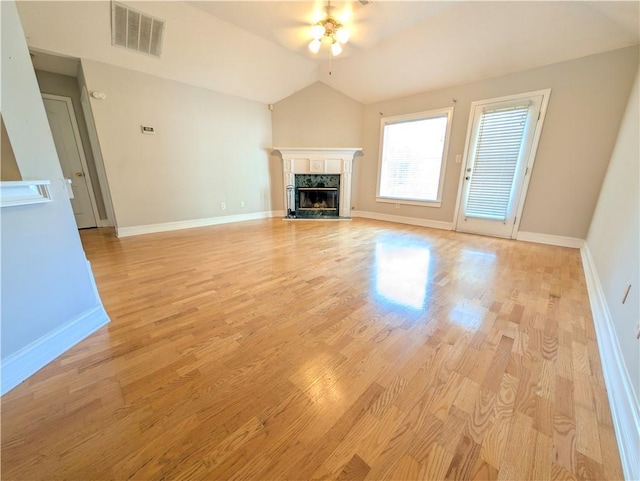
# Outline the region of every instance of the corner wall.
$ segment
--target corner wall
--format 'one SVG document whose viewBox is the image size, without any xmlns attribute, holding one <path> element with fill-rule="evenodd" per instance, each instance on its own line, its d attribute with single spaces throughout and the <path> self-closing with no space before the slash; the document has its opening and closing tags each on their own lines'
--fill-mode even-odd
<svg viewBox="0 0 640 481">
<path fill-rule="evenodd" d="M 317 82 L 274 104 L 272 115 L 273 147 L 310 148 L 357 148 L 362 146 L 363 130 L 364 106 L 358 102 L 321 82 Z M 276 209 L 283 210 L 283 185 L 282 158 L 273 154 L 270 161 L 271 175 L 273 180 L 271 198 Z M 353 173 L 352 200 L 357 194 L 356 190 L 357 184 L 356 179 L 358 172 L 360 160 L 356 159 L 353 165 Z"/>
<path fill-rule="evenodd" d="M 364 109 L 364 157 L 358 161 L 359 167 L 357 210 L 383 218 L 402 218 L 406 221 L 432 225 L 453 223 L 462 163 L 455 163 L 455 157 L 464 151 L 471 102 L 549 88 L 552 91 L 519 231 L 546 235 L 581 239 L 585 238 L 612 150 L 638 63 L 638 50 L 636 46 L 439 90 L 368 105 Z M 441 208 L 401 205 L 398 210 L 391 204 L 376 202 L 377 176 L 381 116 L 391 116 L 442 108 L 455 106 Z"/>
<path fill-rule="evenodd" d="M 82 58 L 82 68 L 88 90 L 102 92 L 107 97 L 103 100 L 91 98 L 90 102 L 102 155 L 119 235 L 165 230 L 266 216 L 271 209 L 269 179 L 269 155 L 271 144 L 271 127 L 270 112 L 265 104 Z M 154 127 L 155 135 L 142 134 L 141 125 Z"/>
<path fill-rule="evenodd" d="M 583 262 L 588 283 L 589 293 L 606 382 L 624 468 L 627 479 L 640 479 L 640 376 L 640 342 L 637 338 L 640 328 L 640 98 L 640 73 L 636 73 L 635 83 L 628 101 L 627 106 L 583 251 Z"/>
<path fill-rule="evenodd" d="M 50 180 L 51 203 L 2 207 L 1 223 L 2 241 L 0 269 L 2 282 L 1 297 L 1 338 L 2 394 L 8 391 L 72 346 L 109 321 L 96 290 L 92 273 L 81 244 L 49 126 L 14 1 L 1 1 L 2 64 L 1 111 L 22 177 L 26 180 Z"/>
</svg>

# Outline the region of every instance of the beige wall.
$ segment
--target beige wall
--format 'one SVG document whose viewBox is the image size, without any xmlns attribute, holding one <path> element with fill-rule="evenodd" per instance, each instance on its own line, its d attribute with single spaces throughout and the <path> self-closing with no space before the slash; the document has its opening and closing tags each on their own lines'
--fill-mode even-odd
<svg viewBox="0 0 640 481">
<path fill-rule="evenodd" d="M 44 71 L 37 70 L 35 71 L 41 93 L 52 94 L 71 98 L 73 107 L 77 121 L 80 138 L 87 163 L 89 174 L 94 191 L 97 206 L 100 219 L 106 219 L 107 217 L 103 198 L 99 182 L 94 159 L 90 146 L 85 119 L 80 101 L 80 92 L 77 79 L 73 77 Z"/>
<path fill-rule="evenodd" d="M 587 239 L 587 244 L 592 255 L 612 319 L 622 354 L 635 391 L 636 399 L 640 399 L 640 358 L 639 341 L 635 338 L 640 317 L 640 154 L 640 87 L 637 73 L 636 78 L 602 188 Z M 629 283 L 631 290 L 624 305 L 622 299 Z"/>
<path fill-rule="evenodd" d="M 0 180 L 5 181 L 18 181 L 22 179 L 12 147 L 11 142 L 9 138 L 1 115 L 0 116 L 0 150 L 1 148 L 0 155 Z"/>
<path fill-rule="evenodd" d="M 548 88 L 552 89 L 549 105 L 520 227 L 521 231 L 585 239 L 638 63 L 638 46 L 619 50 L 436 91 L 365 106 L 363 145 L 365 157 L 359 160 L 358 194 L 356 210 L 448 222 L 453 222 L 461 165 L 455 163 L 455 154 L 463 154 L 471 102 Z M 455 106 L 442 204 L 440 208 L 401 205 L 397 210 L 394 205 L 375 202 L 381 114 L 389 116 Z"/>
<path fill-rule="evenodd" d="M 360 103 L 321 82 L 317 82 L 275 104 L 272 114 L 273 147 L 320 147 L 324 148 L 361 147 L 363 135 L 363 122 L 364 106 Z M 273 154 L 271 158 L 272 194 L 272 201 L 278 210 L 284 209 L 282 189 L 283 189 L 281 157 Z M 359 165 L 357 160 L 354 164 L 354 177 L 357 176 Z M 356 184 L 352 195 L 357 195 L 355 191 Z"/>
<path fill-rule="evenodd" d="M 326 85 L 321 82 L 317 82 L 275 104 L 272 115 L 273 129 L 273 146 L 278 147 L 323 147 L 327 148 L 350 147 L 360 147 L 362 142 L 364 106 L 358 102 Z"/>
<path fill-rule="evenodd" d="M 116 223 L 119 228 L 270 211 L 269 154 L 271 143 L 270 111 L 264 104 L 97 62 L 83 59 L 82 66 L 88 89 L 105 93 L 106 100 L 90 99 L 110 190 Z M 153 126 L 156 131 L 156 135 L 142 135 L 141 125 Z M 221 210 L 221 202 L 226 202 L 227 210 Z"/>
</svg>

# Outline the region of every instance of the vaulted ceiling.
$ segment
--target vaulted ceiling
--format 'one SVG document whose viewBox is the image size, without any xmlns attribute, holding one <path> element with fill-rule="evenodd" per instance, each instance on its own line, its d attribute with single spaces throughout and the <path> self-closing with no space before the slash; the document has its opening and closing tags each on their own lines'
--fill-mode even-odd
<svg viewBox="0 0 640 481">
<path fill-rule="evenodd" d="M 328 51 L 322 50 L 316 55 L 309 52 L 310 26 L 325 11 L 325 2 L 221 1 L 164 2 L 125 2 L 167 20 L 165 46 L 161 62 L 132 59 L 132 53 L 107 45 L 108 50 L 94 45 L 85 38 L 90 26 L 76 27 L 85 33 L 84 46 L 71 47 L 68 38 L 73 25 L 64 25 L 65 14 L 59 20 L 61 33 L 57 34 L 47 13 L 55 9 L 85 9 L 88 16 L 106 2 L 28 2 L 19 5 L 30 47 L 49 52 L 98 60 L 269 103 L 273 103 L 318 80 L 365 104 L 523 70 L 637 44 L 640 40 L 640 2 L 591 1 L 545 2 L 502 2 L 464 1 L 458 2 L 373 0 L 364 5 L 360 2 L 332 2 L 334 11 L 351 31 L 351 38 L 342 55 L 329 61 Z M 108 29 L 108 19 L 101 19 L 93 28 Z"/>
</svg>

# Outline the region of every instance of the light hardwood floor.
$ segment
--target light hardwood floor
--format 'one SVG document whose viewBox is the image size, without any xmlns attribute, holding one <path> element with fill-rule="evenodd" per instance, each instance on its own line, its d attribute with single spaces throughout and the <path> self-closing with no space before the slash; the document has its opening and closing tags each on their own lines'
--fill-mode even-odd
<svg viewBox="0 0 640 481">
<path fill-rule="evenodd" d="M 578 250 L 357 219 L 351 222 L 293 222 L 273 219 L 118 239 L 105 230 L 82 231 L 82 239 L 111 323 L 2 397 L 2 479 L 26 480 L 349 479 L 522 479 L 622 479 L 622 474 Z"/>
</svg>

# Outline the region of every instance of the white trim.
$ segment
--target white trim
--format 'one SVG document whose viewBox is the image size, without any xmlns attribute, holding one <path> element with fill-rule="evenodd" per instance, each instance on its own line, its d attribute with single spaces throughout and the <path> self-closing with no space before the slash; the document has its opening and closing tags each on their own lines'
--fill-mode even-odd
<svg viewBox="0 0 640 481">
<path fill-rule="evenodd" d="M 331 153 L 341 155 L 354 156 L 357 151 L 362 151 L 362 147 L 333 148 L 315 147 L 272 147 L 272 151 L 277 151 L 283 154 L 287 154 L 291 157 L 297 157 L 315 153 L 319 154 L 326 153 Z"/>
<path fill-rule="evenodd" d="M 0 182 L 0 206 L 5 207 L 44 203 L 52 201 L 51 194 L 49 190 L 50 180 L 35 180 L 33 181 L 4 181 Z"/>
<path fill-rule="evenodd" d="M 422 201 L 414 200 L 414 201 L 403 199 L 399 199 L 388 197 L 376 197 L 376 202 L 396 204 L 411 205 L 426 207 L 438 208 L 441 207 L 441 201 Z"/>
<path fill-rule="evenodd" d="M 578 248 L 578 249 L 582 248 L 585 242 L 583 239 L 561 236 L 522 231 L 517 233 L 515 239 L 519 241 L 524 241 L 563 247 Z"/>
<path fill-rule="evenodd" d="M 100 227 L 115 226 L 115 217 L 106 173 L 94 119 L 87 89 L 83 84 L 81 94 L 81 106 L 84 115 L 90 147 L 92 152 L 97 175 L 107 219 L 96 219 Z"/>
<path fill-rule="evenodd" d="M 434 220 L 417 218 L 402 216 L 391 215 L 365 211 L 358 211 L 354 210 L 352 213 L 352 217 L 357 217 L 378 220 L 413 225 L 432 228 L 444 230 L 453 230 L 453 225 L 451 222 L 437 221 Z"/>
<path fill-rule="evenodd" d="M 268 218 L 285 214 L 280 211 L 275 212 L 267 211 L 254 213 L 206 218 L 145 225 L 126 227 L 116 227 L 116 234 L 118 238 L 137 235 L 164 232 L 185 229 L 217 225 L 231 223 Z"/>
<path fill-rule="evenodd" d="M 401 203 L 400 200 L 409 205 L 420 205 L 440 208 L 444 189 L 444 182 L 449 152 L 451 134 L 453 117 L 455 110 L 454 106 L 444 108 L 386 117 L 381 118 L 379 134 L 377 182 L 376 199 L 379 202 Z M 432 200 L 422 201 L 407 198 L 401 199 L 396 199 L 380 195 L 381 185 L 382 160 L 384 149 L 384 126 L 400 123 L 407 121 L 428 119 L 447 115 L 447 123 L 445 133 L 445 138 L 441 161 L 440 174 L 437 192 L 437 198 Z"/>
<path fill-rule="evenodd" d="M 586 241 L 581 250 L 581 255 L 600 355 L 604 377 L 620 455 L 624 473 L 627 480 L 640 480 L 640 410 L 638 400 L 635 395 L 621 352 L 610 311 L 600 282 L 595 263 Z"/>
<path fill-rule="evenodd" d="M 98 305 L 82 313 L 67 323 L 19 350 L 2 361 L 1 366 L 2 375 L 0 395 L 3 395 L 28 378 L 43 367 L 105 325 L 110 321 L 108 316 L 102 305 Z"/>
<path fill-rule="evenodd" d="M 75 110 L 72 101 L 70 97 L 44 93 L 43 92 L 42 97 L 44 99 L 64 102 L 66 104 L 80 160 L 83 171 L 83 177 L 86 184 L 92 212 L 94 217 L 94 221 L 97 227 L 101 227 L 100 216 L 98 211 L 94 188 L 92 182 L 79 130 Z M 66 179 L 69 183 L 73 183 L 73 179 Z M 60 159 L 58 160 L 62 168 Z"/>
</svg>

